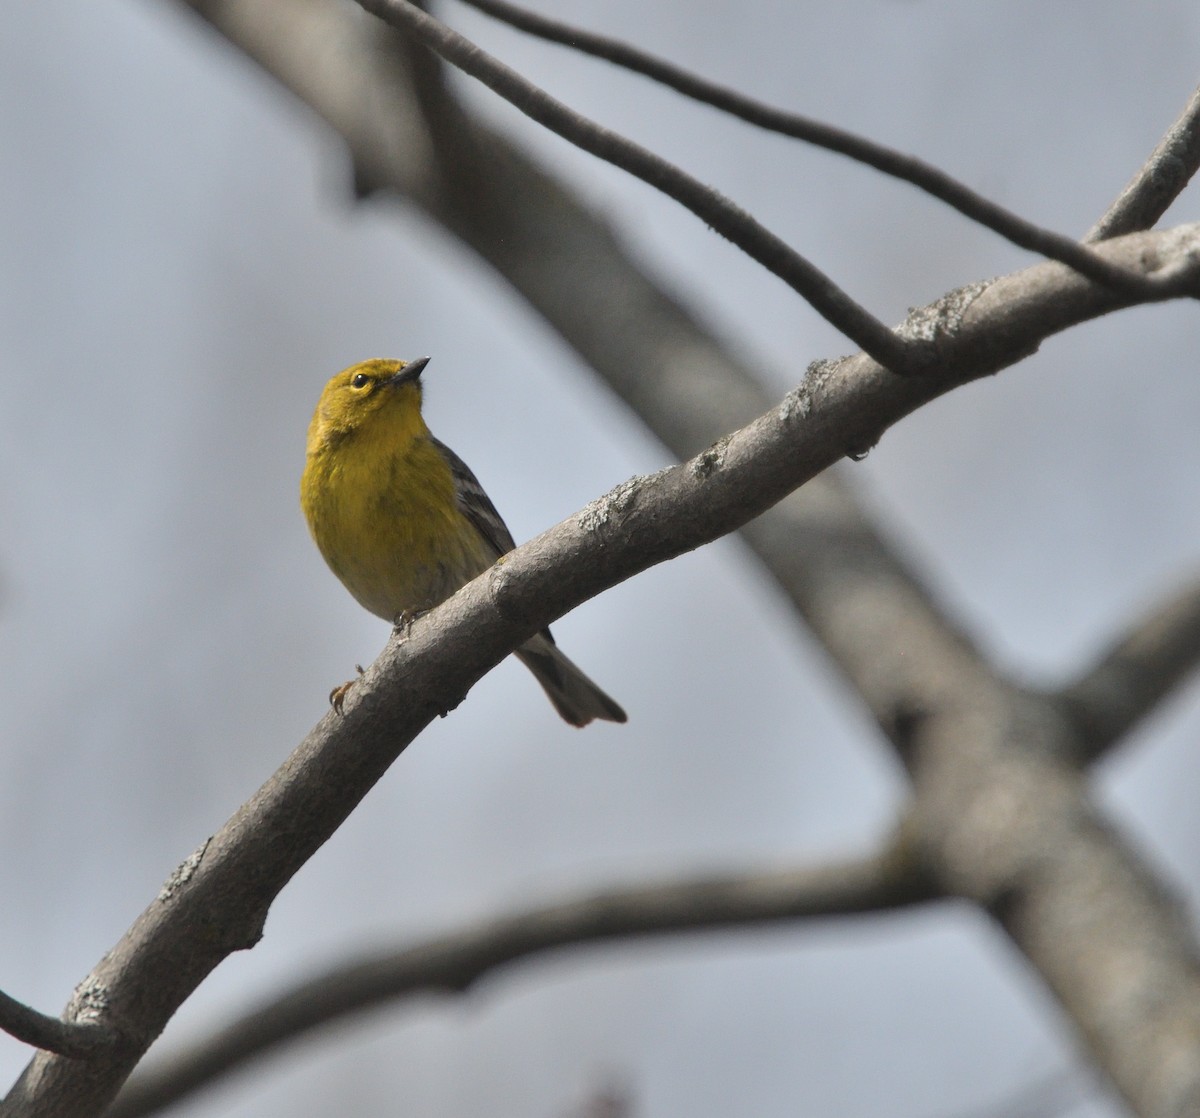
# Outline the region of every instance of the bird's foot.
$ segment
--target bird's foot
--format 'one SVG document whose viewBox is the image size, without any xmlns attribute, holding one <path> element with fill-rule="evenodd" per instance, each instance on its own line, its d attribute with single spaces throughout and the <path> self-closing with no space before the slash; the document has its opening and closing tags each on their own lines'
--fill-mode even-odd
<svg viewBox="0 0 1200 1118">
<path fill-rule="evenodd" d="M 347 695 L 357 681 L 357 678 L 336 687 L 330 692 L 329 699 L 330 704 L 338 714 L 342 714 L 344 701 Z M 361 665 L 355 664 L 359 678 L 365 673 Z"/>
<path fill-rule="evenodd" d="M 430 612 L 430 608 L 421 608 L 419 609 L 406 609 L 400 612 L 394 620 L 394 633 L 399 636 L 401 640 L 407 640 L 410 635 L 413 624 L 421 617 Z"/>
</svg>

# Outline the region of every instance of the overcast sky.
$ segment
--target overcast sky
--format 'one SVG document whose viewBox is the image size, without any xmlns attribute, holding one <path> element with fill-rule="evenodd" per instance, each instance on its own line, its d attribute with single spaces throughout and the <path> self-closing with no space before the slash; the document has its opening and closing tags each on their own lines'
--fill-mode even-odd
<svg viewBox="0 0 1200 1118">
<path fill-rule="evenodd" d="M 166 0 L 45 0 L 8 7 L 0 54 L 0 602 L 0 988 L 53 1012 L 151 898 L 164 878 L 263 781 L 324 711 L 328 690 L 381 650 L 388 627 L 357 607 L 311 546 L 296 500 L 306 425 L 323 382 L 366 356 L 434 357 L 426 376 L 429 422 L 477 471 L 520 541 L 668 458 L 535 316 L 456 244 L 395 202 L 352 203 L 345 155 L 323 127 L 198 22 Z M 350 821 L 280 897 L 258 948 L 223 965 L 172 1023 L 162 1045 L 181 1042 L 323 962 L 571 891 L 653 874 L 819 859 L 866 846 L 889 826 L 904 786 L 886 746 L 741 547 L 727 540 L 614 589 L 555 626 L 561 645 L 629 710 L 628 726 L 565 727 L 520 665 L 506 662 L 412 746 Z M 186 1114 L 251 1116 L 358 1114 L 558 1118 L 607 1075 L 630 1085 L 640 1118 L 724 1115 L 956 1118 L 1075 1063 L 1070 1036 L 1037 978 L 982 916 L 950 907 L 920 914 L 591 950 L 519 967 L 462 1001 L 424 1000 L 303 1047 L 192 1103 Z M 985 647 L 1029 680 L 1054 682 L 1078 667 L 1137 608 L 1195 569 L 1200 551 L 1200 401 L 1194 304 L 1129 312 L 1049 342 L 1037 357 L 908 418 L 852 474 L 893 533 Z M 879 2 L 768 4 L 573 0 L 543 9 L 629 39 L 741 89 L 921 155 L 1026 216 L 1078 236 L 1092 224 L 1172 122 L 1197 80 L 1200 16 L 1194 4 Z M 449 2 L 438 11 L 571 105 L 661 151 L 753 211 L 887 322 L 957 285 L 1015 269 L 1031 259 L 909 189 L 838 158 L 756 132 L 632 77 L 508 32 Z M 813 359 L 853 348 L 783 286 L 653 192 L 543 134 L 464 81 L 469 97 L 606 210 L 649 266 L 756 361 L 782 396 Z M 1099 774 L 1105 801 L 1191 902 L 1200 895 L 1199 692 L 1191 688 Z M 1097 1093 L 1062 1111 L 1073 1118 L 1116 1118 L 1117 1106 Z M 29 1053 L 0 1036 L 0 1074 L 14 1078 Z M 1167 221 L 1198 218 L 1192 190 Z"/>
</svg>

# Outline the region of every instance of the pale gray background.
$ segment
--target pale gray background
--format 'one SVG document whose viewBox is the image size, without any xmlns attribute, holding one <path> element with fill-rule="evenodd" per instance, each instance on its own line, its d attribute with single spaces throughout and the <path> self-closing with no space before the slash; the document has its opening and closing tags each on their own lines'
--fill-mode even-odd
<svg viewBox="0 0 1200 1118">
<path fill-rule="evenodd" d="M 295 500 L 305 426 L 324 379 L 359 358 L 430 353 L 427 416 L 478 472 L 521 540 L 667 457 L 525 307 L 456 245 L 393 202 L 352 205 L 342 150 L 317 122 L 179 8 L 152 0 L 7 4 L 0 46 L 0 792 L 0 988 L 53 1011 L 154 894 L 169 871 L 253 791 L 323 712 L 329 687 L 380 650 L 388 630 L 349 599 L 311 546 Z M 280 897 L 259 948 L 224 965 L 176 1018 L 163 1045 L 201 1033 L 235 1008 L 356 947 L 424 933 L 577 888 L 677 869 L 695 871 L 821 856 L 866 844 L 889 825 L 904 784 L 886 748 L 740 546 L 726 541 L 611 591 L 556 626 L 563 645 L 630 710 L 627 727 L 566 728 L 519 665 L 506 663 L 411 748 L 343 830 Z M 1073 1061 L 1070 1038 L 1034 975 L 981 916 L 939 912 L 592 950 L 506 972 L 465 1001 L 422 1001 L 301 1049 L 189 1106 L 194 1115 L 392 1114 L 548 1118 L 563 1114 L 607 1075 L 628 1082 L 646 1118 L 731 1115 L 938 1118 L 965 1113 Z M 1047 344 L 1039 358 L 935 404 L 891 433 L 854 475 L 987 647 L 1035 680 L 1067 673 L 1133 610 L 1195 564 L 1200 547 L 1200 401 L 1194 304 L 1132 311 Z M 577 0 L 543 8 L 632 39 L 715 78 L 925 156 L 1034 220 L 1082 234 L 1146 155 L 1196 83 L 1200 16 L 1194 3 L 653 3 Z M 889 322 L 954 285 L 1021 267 L 1029 258 L 917 194 L 844 161 L 749 129 L 635 79 L 518 36 L 449 3 L 442 14 L 574 106 L 662 151 L 751 209 Z M 761 363 L 782 394 L 813 358 L 852 349 L 778 282 L 649 190 L 529 126 L 474 87 L 473 100 L 549 158 L 619 224 L 645 260 Z M 1200 695 L 1192 688 L 1102 770 L 1104 797 L 1193 903 L 1200 892 L 1197 741 Z M 3 1081 L 16 1075 L 28 1051 L 0 1036 Z M 1096 1095 L 1062 1113 L 1107 1118 L 1122 1111 Z M 1167 219 L 1197 218 L 1194 192 Z"/>
</svg>

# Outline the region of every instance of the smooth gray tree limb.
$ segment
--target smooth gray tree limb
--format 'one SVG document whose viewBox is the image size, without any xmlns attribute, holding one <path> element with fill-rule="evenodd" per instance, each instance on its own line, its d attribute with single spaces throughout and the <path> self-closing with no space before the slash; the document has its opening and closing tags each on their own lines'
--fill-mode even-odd
<svg viewBox="0 0 1200 1118">
<path fill-rule="evenodd" d="M 1051 840 L 1048 849 L 1055 855 L 1048 863 L 1039 863 L 1032 848 L 1033 837 L 1022 847 L 1020 828 L 1006 829 L 1015 814 L 1010 805 L 1026 806 L 1024 792 L 1032 772 L 1024 766 L 1026 751 L 1042 757 L 1044 744 L 1070 735 L 1052 720 L 1046 721 L 1044 707 L 1030 706 L 1024 722 L 1011 718 L 1028 698 L 1018 693 L 1001 693 L 992 678 L 980 688 L 972 709 L 988 734 L 977 734 L 960 709 L 956 724 L 945 709 L 954 696 L 949 679 L 940 682 L 935 671 L 922 680 L 907 680 L 909 704 L 889 702 L 882 679 L 894 663 L 864 663 L 857 655 L 846 655 L 843 646 L 851 642 L 844 636 L 832 642 L 850 679 L 861 673 L 865 693 L 870 694 L 883 726 L 891 722 L 893 737 L 918 779 L 918 796 L 930 818 L 918 837 L 941 878 L 988 905 L 1061 996 L 1102 1065 L 1108 1068 L 1127 1096 L 1137 1099 L 1146 1114 L 1191 1113 L 1167 1108 L 1172 1101 L 1187 1100 L 1190 1088 L 1186 1078 L 1155 1084 L 1152 1072 L 1170 1063 L 1159 1058 L 1164 1053 L 1183 1052 L 1182 1072 L 1198 1064 L 1186 1048 L 1172 1047 L 1174 1037 L 1160 1026 L 1164 1021 L 1190 1027 L 1186 1000 L 1193 990 L 1195 963 L 1186 926 L 1172 916 L 1170 902 L 1151 888 L 1152 882 L 1123 842 L 1089 811 L 1085 800 L 1068 773 L 1050 770 L 1058 797 L 1040 798 L 1030 829 L 1031 836 Z M 266 31 L 255 22 L 271 4 L 245 5 L 227 1 L 196 4 L 208 17 L 224 21 L 223 30 L 239 25 L 248 41 L 257 35 L 259 52 L 279 58 L 297 89 L 325 84 L 325 110 L 344 121 L 360 174 L 369 185 L 394 184 L 388 176 L 406 179 L 412 197 L 434 214 L 441 210 L 451 228 L 470 229 L 473 223 L 481 228 L 479 251 L 498 260 L 502 255 L 497 246 L 483 244 L 489 233 L 487 222 L 454 213 L 453 203 L 437 198 L 445 184 L 441 168 L 422 159 L 425 140 L 419 114 L 409 99 L 381 137 L 374 117 L 357 100 L 359 90 L 346 72 L 339 72 L 329 55 L 348 48 L 345 40 L 313 39 L 309 63 L 316 62 L 305 74 L 302 54 L 292 53 L 292 31 L 298 31 L 297 42 L 304 43 L 303 31 L 341 18 L 332 5 L 296 0 L 288 5 L 288 35 L 280 35 L 278 20 Z M 1128 919 L 1113 924 L 1122 963 L 1146 981 L 1124 990 L 1123 1006 L 1134 1012 L 1122 1019 L 1122 1032 L 1107 1033 L 1095 1023 L 1103 1019 L 1096 997 L 1073 989 L 1073 976 L 1081 985 L 1100 975 L 1099 994 L 1105 993 L 1104 959 L 1092 950 L 1082 951 L 1084 965 L 1069 957 L 1065 947 L 1079 937 L 1086 949 L 1104 942 L 1105 906 L 1122 916 L 1151 917 L 1151 936 L 1127 935 L 1132 927 Z M 112 977 L 118 996 L 112 1011 L 136 1019 L 143 1034 L 151 1035 L 174 1006 L 157 1002 L 153 991 L 137 992 L 138 950 L 155 937 L 153 922 L 162 915 L 151 908 L 113 957 L 110 970 L 98 969 L 102 977 Z M 669 340 L 676 348 L 676 362 L 667 367 L 668 374 L 708 376 L 736 416 L 755 395 L 727 385 L 728 356 L 706 337 L 688 328 L 688 316 L 676 308 L 664 317 L 675 327 Z M 13 1106 L 46 1105 L 46 1113 L 86 1113 L 63 1108 L 74 1091 L 92 1086 L 103 1093 L 124 1076 L 120 1068 L 93 1068 L 86 1079 L 72 1077 L 53 1056 L 39 1059 L 26 1075 Z M 1067 868 L 1104 871 L 1100 879 L 1090 872 L 1085 878 L 1104 881 L 1103 897 L 1082 896 L 1084 919 L 1079 926 L 1066 923 L 1069 933 L 1056 955 L 1044 941 L 1049 928 L 1061 936 L 1064 925 L 1060 917 L 1067 915 L 1069 908 L 1053 904 L 1053 870 Z M 531 239 L 510 245 L 509 276 L 526 291 L 550 281 L 536 276 L 536 254 L 546 249 L 564 254 L 578 248 L 578 241 L 562 240 L 551 211 L 549 227 Z M 212 890 L 223 872 L 230 874 L 226 882 L 236 889 L 245 889 L 244 876 L 261 851 L 237 850 L 238 840 L 248 840 L 245 830 L 225 829 L 213 853 L 218 863 L 207 877 L 207 853 L 197 859 L 197 873 L 204 871 L 203 887 Z M 604 312 L 630 312 L 656 306 L 653 285 L 646 283 L 628 293 L 612 292 L 590 308 L 593 333 L 604 330 L 604 344 L 613 349 L 618 338 Z M 857 545 L 871 546 L 863 519 L 849 514 L 847 501 L 831 498 L 824 512 L 825 527 L 831 528 L 835 546 L 857 541 Z M 586 522 L 596 529 L 637 513 L 643 487 L 636 486 L 610 495 L 610 500 L 593 508 Z M 832 605 L 812 612 L 819 632 L 822 623 L 829 632 L 846 629 L 869 614 L 857 583 L 842 596 L 841 619 L 834 619 Z M 735 440 L 695 459 L 693 470 L 724 485 L 730 481 L 732 465 L 742 466 L 742 459 L 728 454 Z M 832 418 L 808 396 L 800 392 L 779 413 L 824 424 Z M 640 376 L 628 389 L 631 395 L 670 399 L 669 388 L 661 384 L 671 376 Z M 346 760 L 355 786 L 366 771 L 378 768 L 380 760 L 369 757 L 368 741 L 361 750 L 350 747 Z M 709 419 L 691 414 L 671 420 L 667 425 L 675 436 L 712 438 L 701 433 Z M 375 708 L 368 694 L 361 696 L 366 708 L 358 712 L 358 729 L 363 735 L 390 717 L 387 707 Z M 369 97 L 386 100 L 387 84 L 372 84 L 374 57 L 359 54 L 355 59 Z M 948 806 L 954 799 L 938 794 L 942 783 L 968 793 L 960 802 L 961 833 L 954 832 Z M 814 383 L 856 371 L 854 360 L 817 368 Z M 614 355 L 628 359 L 627 380 L 632 383 L 646 366 L 646 356 L 634 350 Z M 289 765 L 290 777 L 303 773 L 306 761 L 318 765 L 325 756 L 314 746 Z M 954 750 L 945 746 L 965 729 L 967 733 L 963 754 L 969 768 L 960 771 L 952 762 Z M 1167 949 L 1151 956 L 1146 968 L 1129 944 L 1138 940 Z M 383 63 L 381 77 L 396 83 L 397 92 L 410 93 L 404 73 Z M 258 800 L 269 821 L 278 817 L 270 811 L 280 790 L 268 784 Z M 240 935 L 222 932 L 228 942 L 246 945 L 255 938 L 253 922 L 245 924 Z M 268 882 L 279 876 L 278 850 L 267 842 Z M 1015 842 L 1012 857 L 987 859 L 995 850 L 994 841 Z M 563 314 L 559 304 L 575 293 L 548 294 L 543 302 L 555 313 Z M 589 339 L 587 326 L 577 325 L 572 340 L 584 353 Z M 822 530 L 822 510 L 818 507 L 803 527 L 815 534 Z M 1183 1000 L 1184 1012 L 1173 1020 L 1171 996 L 1176 992 Z M 394 153 L 408 158 L 408 169 L 398 172 L 389 160 Z M 836 588 L 836 572 L 832 566 L 820 576 L 828 586 Z M 1042 825 L 1056 816 L 1067 833 L 1063 835 Z M 969 840 L 958 858 L 952 848 L 955 837 Z M 304 789 L 294 792 L 311 811 L 317 811 Z M 181 993 L 178 985 L 161 993 L 168 1001 Z M 177 916 L 179 931 L 187 932 L 189 919 Z M 914 583 L 907 589 L 916 601 L 922 597 Z M 940 698 L 947 701 L 922 704 L 917 699 Z M 997 736 L 989 721 L 1008 730 Z M 983 296 L 979 296 L 964 312 L 973 312 Z M 420 658 L 409 669 L 420 676 Z M 1090 836 L 1096 842 L 1091 849 L 1081 840 Z M 202 922 L 202 912 L 192 909 L 192 918 Z M 603 230 L 594 243 L 612 238 Z M 1002 716 L 992 721 L 981 716 L 998 712 Z M 506 591 L 498 599 L 514 606 Z M 173 939 L 168 935 L 160 942 L 168 949 Z M 189 974 L 184 978 L 198 982 L 202 974 Z M 1010 804 L 1007 816 L 995 807 Z M 826 485 L 819 490 L 828 496 L 834 491 Z M 694 360 L 682 360 L 689 347 Z M 32 1113 L 33 1109 L 16 1109 L 11 1113 Z M 215 965 L 215 960 L 205 958 L 203 966 Z M 186 894 L 191 885 L 189 880 L 181 885 Z M 631 330 L 631 348 L 638 338 Z M 893 698 L 905 689 L 892 689 Z M 987 748 L 974 748 L 981 740 Z M 509 164 L 521 158 L 512 154 Z M 219 913 L 214 924 L 220 929 Z M 1181 257 L 1175 263 L 1187 266 Z M 1068 842 L 1053 842 L 1063 836 Z"/>
<path fill-rule="evenodd" d="M 455 706 L 477 680 L 528 637 L 584 601 L 641 571 L 736 530 L 842 457 L 848 448 L 872 444 L 886 428 L 929 400 L 1020 358 L 1047 336 L 1128 304 L 1127 298 L 1099 287 L 1060 264 L 1049 262 L 948 297 L 912 315 L 909 328 L 922 331 L 944 354 L 935 374 L 897 378 L 863 355 L 814 368 L 800 388 L 774 408 L 686 463 L 620 485 L 572 517 L 527 543 L 392 640 L 352 691 L 342 715 L 328 713 L 269 781 L 194 855 L 84 982 L 104 1008 L 99 1020 L 128 1039 L 120 1054 L 83 1063 L 43 1052 L 34 1058 L 0 1109 L 0 1116 L 100 1114 L 175 1011 L 225 956 L 256 944 L 272 901 L 431 719 Z M 960 722 L 940 711 L 917 715 L 905 729 L 920 810 L 928 817 L 915 838 L 938 883 L 995 909 L 1001 896 L 1012 897 L 1029 848 L 1024 829 L 994 831 L 989 837 L 1017 844 L 999 867 L 975 865 L 966 855 L 975 848 L 967 824 L 992 821 L 969 810 L 945 817 L 945 795 L 958 789 L 984 798 L 1002 794 L 1012 727 Z M 1093 846 L 1142 932 L 1173 911 L 1162 912 L 1162 894 L 1148 890 L 1116 836 L 1106 836 L 1088 811 L 1038 755 L 1036 780 L 1029 789 L 1023 765 L 1016 772 L 1027 808 L 1052 813 L 1049 820 L 1008 817 L 1031 826 L 1031 837 L 1058 826 L 1056 850 L 1075 854 L 1069 838 Z M 1081 991 L 1060 979 L 1061 949 L 1044 957 L 1006 922 L 1085 1029 L 1096 1024 L 1098 1051 L 1121 1088 L 1137 1098 L 1143 1060 L 1155 1058 L 1157 1035 L 1130 1042 L 1103 1034 L 1096 1012 L 1113 978 L 1100 967 Z M 1108 241 L 1100 250 L 1123 267 L 1200 271 L 1200 225 Z M 1163 953 L 1156 978 L 1172 977 L 1169 993 L 1182 996 L 1196 980 L 1180 950 Z M 935 775 L 958 753 L 972 763 L 968 773 L 939 781 Z M 1200 1004 L 1195 999 L 1197 1058 L 1191 1069 L 1200 1106 Z M 961 731 L 1004 730 L 983 749 Z M 998 691 L 990 677 L 976 689 L 989 707 Z M 1053 910 L 1060 893 L 1036 898 Z M 1166 931 L 1153 946 L 1174 943 Z M 1070 966 L 1086 952 L 1078 942 Z"/>
<path fill-rule="evenodd" d="M 769 923 L 887 911 L 936 899 L 928 881 L 910 857 L 902 834 L 876 855 L 823 865 L 710 878 L 676 880 L 608 890 L 515 914 L 343 963 L 299 984 L 196 1044 L 135 1075 L 106 1118 L 139 1118 L 173 1103 L 288 1042 L 335 1021 L 420 992 L 466 993 L 482 978 L 515 961 L 581 945 L 683 933 L 695 934 L 720 929 L 751 929 Z"/>
<path fill-rule="evenodd" d="M 1147 716 L 1159 708 L 1164 699 L 1191 677 L 1200 663 L 1200 580 L 1193 580 L 1139 615 L 1083 675 L 1056 694 L 1077 726 L 1081 760 L 1092 761 L 1104 755 Z"/>
</svg>

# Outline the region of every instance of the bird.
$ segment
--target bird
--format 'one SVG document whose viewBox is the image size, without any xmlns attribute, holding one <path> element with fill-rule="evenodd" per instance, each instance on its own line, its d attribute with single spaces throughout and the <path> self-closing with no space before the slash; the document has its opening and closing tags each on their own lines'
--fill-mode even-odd
<svg viewBox="0 0 1200 1118">
<path fill-rule="evenodd" d="M 398 626 L 436 606 L 515 547 L 514 538 L 479 481 L 458 455 L 431 433 L 422 415 L 422 375 L 429 357 L 409 361 L 375 358 L 351 366 L 334 375 L 324 387 L 308 430 L 305 465 L 301 481 L 301 505 L 312 536 L 327 565 L 366 610 Z M 566 722 L 579 728 L 596 719 L 622 723 L 628 719 L 623 709 L 561 652 L 547 627 L 515 650 Z M 351 683 L 332 692 L 331 701 L 338 711 Z"/>
</svg>

